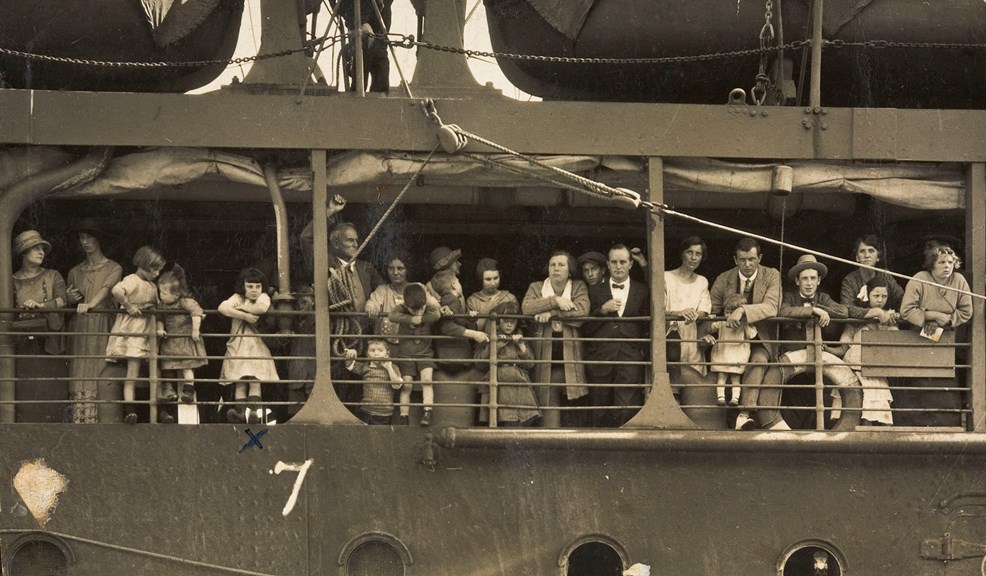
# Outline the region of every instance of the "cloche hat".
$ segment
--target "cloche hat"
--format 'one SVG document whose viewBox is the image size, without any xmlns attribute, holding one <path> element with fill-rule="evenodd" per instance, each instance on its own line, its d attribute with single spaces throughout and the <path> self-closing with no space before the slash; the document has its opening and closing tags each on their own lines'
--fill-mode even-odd
<svg viewBox="0 0 986 576">
<path fill-rule="evenodd" d="M 49 254 L 53 246 L 47 241 L 43 239 L 38 231 L 34 230 L 27 230 L 17 235 L 13 241 L 13 252 L 18 255 L 40 244 L 43 248 L 45 254 Z"/>
<path fill-rule="evenodd" d="M 820 279 L 825 277 L 828 271 L 827 266 L 817 261 L 814 255 L 806 254 L 799 257 L 797 264 L 788 271 L 788 277 L 792 280 L 796 280 L 801 272 L 807 269 L 813 269 L 817 271 Z"/>
<path fill-rule="evenodd" d="M 105 240 L 111 236 L 96 219 L 87 217 L 79 220 L 74 227 L 76 233 L 86 233 L 91 235 L 100 240 Z"/>
<path fill-rule="evenodd" d="M 459 259 L 462 253 L 459 249 L 453 250 L 445 246 L 439 246 L 432 251 L 429 258 L 430 264 L 434 270 L 441 270 L 446 268 Z"/>
</svg>

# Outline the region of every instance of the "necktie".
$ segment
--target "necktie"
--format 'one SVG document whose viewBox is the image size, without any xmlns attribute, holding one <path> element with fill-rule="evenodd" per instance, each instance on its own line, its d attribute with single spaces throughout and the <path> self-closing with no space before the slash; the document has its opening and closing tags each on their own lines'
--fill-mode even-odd
<svg viewBox="0 0 986 576">
<path fill-rule="evenodd" d="M 750 299 L 752 290 L 752 280 L 748 278 L 744 279 L 743 293 L 749 303 Z"/>
<path fill-rule="evenodd" d="M 625 284 L 614 284 L 613 283 L 612 288 L 618 290 L 622 290 L 625 288 Z"/>
</svg>

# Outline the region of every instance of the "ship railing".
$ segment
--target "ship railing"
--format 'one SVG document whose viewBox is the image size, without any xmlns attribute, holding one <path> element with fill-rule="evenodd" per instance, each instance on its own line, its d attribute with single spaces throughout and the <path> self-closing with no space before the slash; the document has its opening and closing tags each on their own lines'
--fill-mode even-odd
<svg viewBox="0 0 986 576">
<path fill-rule="evenodd" d="M 692 343 L 702 351 L 702 361 L 668 361 L 673 387 L 680 392 L 680 407 L 690 416 L 712 426 L 730 426 L 739 412 L 753 408 L 757 411 L 761 425 L 778 421 L 778 410 L 785 422 L 796 428 L 847 429 L 857 424 L 898 428 L 910 426 L 969 429 L 974 388 L 966 375 L 971 365 L 967 361 L 971 344 L 962 341 L 962 332 L 945 330 L 936 341 L 921 336 L 918 329 L 903 325 L 897 330 L 880 330 L 875 320 L 831 319 L 832 326 L 845 333 L 856 332 L 860 336 L 853 341 L 825 339 L 816 320 L 776 318 L 764 322 L 770 329 L 749 342 L 765 346 L 771 352 L 770 361 L 762 364 L 765 376 L 761 382 L 751 381 L 750 370 L 745 370 L 740 388 L 760 391 L 757 406 L 744 406 L 742 394 L 738 406 L 720 405 L 716 391 L 717 381 L 707 344 L 703 337 L 703 327 L 722 318 L 707 317 L 698 319 L 698 336 L 694 338 L 667 338 L 669 347 Z M 782 339 L 777 336 L 783 324 L 794 324 L 804 328 L 803 339 Z M 731 383 L 726 379 L 725 398 L 731 400 Z M 685 320 L 671 317 L 668 322 Z"/>
<path fill-rule="evenodd" d="M 488 346 L 488 357 L 449 358 L 438 356 L 437 349 L 445 342 L 463 342 L 462 338 L 433 334 L 413 337 L 431 341 L 436 352 L 434 362 L 447 368 L 435 371 L 434 387 L 435 399 L 433 406 L 436 412 L 454 409 L 457 413 L 451 418 L 457 426 L 489 426 L 518 425 L 520 421 L 502 418 L 504 411 L 540 411 L 541 417 L 526 425 L 577 427 L 600 427 L 612 422 L 616 413 L 634 413 L 640 409 L 651 387 L 650 337 L 620 338 L 620 342 L 634 345 L 641 350 L 641 358 L 637 360 L 592 360 L 586 357 L 584 348 L 598 342 L 613 343 L 613 338 L 541 336 L 530 335 L 533 317 L 526 315 L 479 315 L 461 314 L 451 318 L 487 319 L 485 331 L 491 343 L 500 339 L 496 320 L 506 318 L 518 320 L 517 331 L 522 333 L 522 340 L 532 351 L 534 358 L 520 362 L 498 358 L 496 346 Z M 575 382 L 538 381 L 537 374 L 549 374 L 552 368 L 565 368 L 562 359 L 538 357 L 536 349 L 553 343 L 565 346 L 570 343 L 580 350 L 580 361 L 567 363 L 577 374 Z M 593 383 L 586 373 L 598 366 L 639 367 L 640 381 L 614 383 Z M 536 398 L 536 404 L 501 401 L 502 389 L 531 387 Z M 499 371 L 506 366 L 514 367 L 524 363 L 528 382 L 503 382 Z M 628 395 L 638 397 L 640 401 L 619 403 L 605 400 L 615 389 L 636 390 Z M 585 324 L 600 321 L 600 317 L 556 318 L 563 323 Z M 362 380 L 333 378 L 337 386 L 361 387 Z M 650 317 L 625 317 L 616 321 L 649 325 Z M 426 406 L 415 395 L 412 399 L 413 416 Z M 340 335 L 339 338 L 380 339 L 381 335 Z M 343 400 L 353 411 L 369 404 L 363 402 Z M 391 361 L 406 362 L 417 360 L 391 353 Z M 332 363 L 344 362 L 344 358 L 336 353 L 333 346 Z M 581 397 L 567 399 L 569 389 Z M 416 379 L 413 384 L 415 392 L 421 385 Z M 362 316 L 356 312 L 336 316 Z"/>
<path fill-rule="evenodd" d="M 118 332 L 120 336 L 147 337 L 147 356 L 143 358 L 141 372 L 135 380 L 137 397 L 133 402 L 123 401 L 121 389 L 126 378 L 126 358 L 117 358 L 108 363 L 105 347 L 110 332 L 74 331 L 72 318 L 76 309 L 45 309 L 45 313 L 36 315 L 21 309 L 0 309 L 0 319 L 0 326 L 0 338 L 9 344 L 0 348 L 0 360 L 13 360 L 13 374 L 0 376 L 0 386 L 14 384 L 13 399 L 0 399 L 0 406 L 16 405 L 17 421 L 48 422 L 73 421 L 72 412 L 81 408 L 99 412 L 99 421 L 121 421 L 122 405 L 136 404 L 149 422 L 158 422 L 158 413 L 163 407 L 174 413 L 176 403 L 159 399 L 159 392 L 166 386 L 174 386 L 177 393 L 185 382 L 180 370 L 161 369 L 161 361 L 189 359 L 189 356 L 171 356 L 160 353 L 162 338 L 157 335 L 156 321 L 170 314 L 188 314 L 184 311 L 148 310 L 143 313 L 152 318 L 147 333 Z M 305 392 L 314 386 L 315 358 L 314 334 L 277 329 L 281 319 L 295 320 L 315 314 L 307 311 L 273 311 L 258 320 L 259 331 L 255 334 L 235 334 L 239 337 L 263 339 L 272 353 L 271 358 L 278 366 L 279 379 L 276 387 L 264 382 L 264 389 L 273 391 L 273 396 L 264 398 L 262 404 L 266 412 L 279 411 L 286 416 L 294 413 L 305 403 Z M 205 365 L 195 369 L 195 405 L 202 411 L 227 409 L 234 406 L 256 407 L 254 401 L 233 399 L 231 392 L 225 394 L 220 372 L 224 359 L 246 359 L 227 354 L 225 344 L 233 334 L 205 331 L 205 318 L 200 335 L 206 346 Z M 63 329 L 55 331 L 20 320 L 42 317 L 48 314 L 59 314 L 68 320 Z M 309 378 L 286 378 L 291 363 L 310 363 Z M 121 311 L 114 309 L 92 309 L 87 314 L 116 316 Z M 291 354 L 292 345 L 305 343 L 309 354 Z M 229 323 L 215 310 L 205 310 L 205 317 Z M 56 340 L 55 345 L 45 350 L 48 339 Z"/>
<path fill-rule="evenodd" d="M 776 318 L 773 325 L 795 322 L 805 325 L 809 337 L 799 340 L 757 337 L 756 341 L 774 350 L 800 347 L 804 354 L 774 354 L 764 366 L 769 376 L 761 383 L 741 382 L 742 388 L 760 389 L 759 416 L 778 411 L 795 426 L 821 429 L 861 419 L 868 408 L 852 398 L 845 402 L 840 384 L 832 381 L 828 354 L 834 353 L 858 380 L 845 386 L 862 395 L 888 390 L 893 399 L 890 409 L 894 425 L 969 427 L 972 387 L 964 382 L 970 365 L 964 362 L 971 346 L 947 331 L 938 343 L 920 337 L 915 330 L 864 330 L 859 341 L 859 360 L 845 360 L 846 343 L 823 339 L 821 329 L 812 321 Z M 120 408 L 119 386 L 127 379 L 122 365 L 96 376 L 72 377 L 69 364 L 105 362 L 105 354 L 99 352 L 50 354 L 42 346 L 44 339 L 103 338 L 108 335 L 71 331 L 72 322 L 56 333 L 46 329 L 14 330 L 8 320 L 0 323 L 0 336 L 11 337 L 13 345 L 0 350 L 0 359 L 13 359 L 19 369 L 11 376 L 0 376 L 0 385 L 13 382 L 18 389 L 13 398 L 0 400 L 0 405 L 32 406 L 50 421 L 60 421 L 58 406 L 65 412 L 78 405 Z M 646 337 L 621 339 L 644 350 L 640 360 L 592 360 L 583 353 L 580 365 L 568 367 L 588 376 L 580 382 L 539 382 L 537 367 L 559 361 L 535 357 L 526 363 L 542 425 L 588 427 L 613 425 L 613 414 L 639 411 L 652 385 L 651 347 L 687 343 L 705 346 L 704 340 Z M 433 358 L 450 369 L 435 372 L 435 410 L 452 411 L 456 426 L 504 426 L 503 412 L 533 408 L 529 404 L 501 400 L 501 390 L 518 384 L 500 381 L 499 372 L 506 363 L 497 356 L 497 346 L 490 346 L 489 358 Z M 298 319 L 312 312 L 271 312 L 261 319 L 265 331 L 244 337 L 265 339 L 281 378 L 276 386 L 266 385 L 263 406 L 287 418 L 302 406 L 313 386 L 316 358 L 314 334 L 278 331 L 282 318 Z M 729 427 L 740 408 L 717 405 L 714 377 L 695 375 L 712 368 L 707 353 L 700 362 L 668 361 L 667 370 L 683 411 L 704 426 Z M 230 333 L 202 331 L 208 365 L 195 370 L 196 404 L 203 413 L 252 403 L 248 400 L 235 400 L 221 386 L 220 371 Z M 160 342 L 153 325 L 147 334 L 149 355 L 137 382 L 149 392 L 138 400 L 153 423 L 162 404 L 157 393 L 163 385 L 182 386 L 182 377 L 159 368 L 161 360 L 178 359 L 160 354 Z M 362 381 L 341 369 L 348 361 L 333 344 L 328 352 L 336 392 L 352 412 L 374 404 L 361 401 Z M 640 366 L 643 375 L 639 382 L 595 383 L 591 371 L 607 366 Z M 585 349 L 598 342 L 615 342 L 613 338 L 573 337 L 535 337 L 526 329 L 523 341 L 532 348 L 549 341 Z M 374 333 L 333 335 L 330 343 L 342 339 L 351 343 L 382 337 Z M 606 399 L 614 389 L 629 390 L 639 401 L 621 403 Z M 499 338 L 495 316 L 490 316 L 485 331 L 493 342 Z M 376 319 L 363 314 L 333 313 L 333 318 L 358 317 L 368 326 Z M 422 336 L 437 345 L 459 339 L 430 333 Z M 566 393 L 574 384 L 589 394 L 569 401 Z M 410 403 L 416 416 L 425 405 L 416 394 Z M 585 326 L 600 318 L 559 318 Z M 863 326 L 867 321 L 833 319 L 833 324 Z M 622 322 L 649 323 L 648 317 L 618 319 Z M 68 391 L 77 387 L 91 394 L 70 397 Z M 400 357 L 394 348 L 391 362 L 418 360 Z M 399 402 L 395 393 L 392 404 L 395 424 Z M 117 314 L 118 310 L 91 310 L 90 314 Z M 533 327 L 530 316 L 511 316 Z M 45 310 L 70 316 L 75 310 Z M 152 311 L 147 313 L 157 318 L 172 312 Z M 0 314 L 18 314 L 24 310 L 0 310 Z M 289 378 L 289 372 L 301 373 L 302 377 Z M 205 313 L 215 321 L 216 310 Z M 718 318 L 702 318 L 700 325 Z"/>
</svg>

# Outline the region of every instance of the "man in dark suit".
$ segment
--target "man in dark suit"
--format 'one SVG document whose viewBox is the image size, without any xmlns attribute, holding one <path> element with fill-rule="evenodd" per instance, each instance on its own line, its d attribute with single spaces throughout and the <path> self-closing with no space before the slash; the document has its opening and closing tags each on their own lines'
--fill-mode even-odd
<svg viewBox="0 0 986 576">
<path fill-rule="evenodd" d="M 360 260 L 351 261 L 356 255 L 359 244 L 359 236 L 354 225 L 348 222 L 344 222 L 333 227 L 329 234 L 329 247 L 330 257 L 329 268 L 341 274 L 345 284 L 350 290 L 353 309 L 360 312 L 364 310 L 366 302 L 369 296 L 376 288 L 384 283 L 382 278 L 375 268 L 368 262 Z"/>
<path fill-rule="evenodd" d="M 761 265 L 762 251 L 758 241 L 752 238 L 743 238 L 737 243 L 734 253 L 735 267 L 719 275 L 714 282 L 710 291 L 713 315 L 723 314 L 723 302 L 732 294 L 743 293 L 748 303 L 740 307 L 727 317 L 726 322 L 732 328 L 738 327 L 744 321 L 757 329 L 757 339 L 773 340 L 773 326 L 762 321 L 776 316 L 781 298 L 781 283 L 779 270 Z M 742 379 L 743 385 L 740 398 L 740 409 L 735 426 L 737 430 L 752 430 L 756 426 L 750 414 L 756 411 L 767 363 L 772 358 L 776 358 L 776 346 L 762 342 L 751 344 L 751 357 Z"/>
<path fill-rule="evenodd" d="M 618 387 L 591 387 L 590 392 L 590 403 L 595 406 L 641 406 L 644 400 L 643 388 L 645 372 L 643 362 L 647 360 L 647 347 L 644 342 L 629 342 L 625 340 L 644 338 L 648 330 L 648 321 L 622 321 L 618 318 L 649 316 L 649 289 L 644 283 L 630 280 L 629 274 L 633 264 L 630 249 L 619 243 L 609 250 L 607 262 L 610 279 L 589 288 L 590 314 L 604 320 L 586 322 L 581 330 L 586 337 L 602 339 L 586 343 L 586 360 L 612 362 L 607 364 L 588 364 L 587 375 L 592 384 L 626 384 Z M 594 410 L 593 423 L 595 427 L 622 426 L 637 412 L 635 408 Z"/>
</svg>

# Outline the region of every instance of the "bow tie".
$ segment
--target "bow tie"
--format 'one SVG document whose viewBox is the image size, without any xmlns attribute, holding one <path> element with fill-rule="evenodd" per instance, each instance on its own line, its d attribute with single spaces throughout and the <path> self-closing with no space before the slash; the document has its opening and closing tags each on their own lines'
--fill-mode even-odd
<svg viewBox="0 0 986 576">
<path fill-rule="evenodd" d="M 625 284 L 612 284 L 612 288 L 618 290 L 622 290 L 625 288 Z"/>
<path fill-rule="evenodd" d="M 813 298 L 809 298 L 801 297 L 802 304 L 812 304 L 813 306 L 814 300 Z"/>
</svg>

